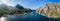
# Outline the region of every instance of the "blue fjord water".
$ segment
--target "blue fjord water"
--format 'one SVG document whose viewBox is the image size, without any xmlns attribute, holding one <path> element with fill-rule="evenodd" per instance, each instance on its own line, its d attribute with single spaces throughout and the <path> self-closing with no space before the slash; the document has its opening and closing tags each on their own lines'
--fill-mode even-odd
<svg viewBox="0 0 60 21">
<path fill-rule="evenodd" d="M 26 15 L 20 16 L 8 15 L 8 17 L 9 21 L 48 21 L 48 18 L 40 15 L 38 13 L 34 13 L 30 12 L 32 13 L 27 13 Z"/>
</svg>

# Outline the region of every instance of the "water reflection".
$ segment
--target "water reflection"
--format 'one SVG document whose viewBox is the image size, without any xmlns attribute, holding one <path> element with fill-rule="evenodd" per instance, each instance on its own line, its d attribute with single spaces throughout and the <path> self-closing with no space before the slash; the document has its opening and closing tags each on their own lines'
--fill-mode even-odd
<svg viewBox="0 0 60 21">
<path fill-rule="evenodd" d="M 47 21 L 48 19 L 48 18 L 40 15 L 36 13 L 30 12 L 32 13 L 28 13 L 25 15 L 21 16 L 9 15 L 8 16 L 9 21 Z"/>
</svg>

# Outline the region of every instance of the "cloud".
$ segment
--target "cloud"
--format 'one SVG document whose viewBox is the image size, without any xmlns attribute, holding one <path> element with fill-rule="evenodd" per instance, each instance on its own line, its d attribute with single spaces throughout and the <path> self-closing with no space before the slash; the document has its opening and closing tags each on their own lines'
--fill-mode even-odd
<svg viewBox="0 0 60 21">
<path fill-rule="evenodd" d="M 0 0 L 0 4 L 5 4 L 9 6 L 11 5 L 12 6 L 14 5 L 10 2 L 9 1 L 11 0 Z"/>
<path fill-rule="evenodd" d="M 7 2 L 7 0 L 1 0 L 2 3 L 6 4 Z"/>
</svg>

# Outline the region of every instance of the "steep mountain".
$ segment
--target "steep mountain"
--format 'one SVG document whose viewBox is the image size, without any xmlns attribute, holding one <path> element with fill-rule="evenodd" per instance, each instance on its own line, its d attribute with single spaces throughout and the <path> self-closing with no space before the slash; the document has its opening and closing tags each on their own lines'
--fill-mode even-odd
<svg viewBox="0 0 60 21">
<path fill-rule="evenodd" d="M 24 10 L 24 7 L 18 4 L 15 6 L 15 7 L 20 10 Z"/>
<path fill-rule="evenodd" d="M 40 13 L 38 14 L 45 16 L 49 18 L 60 18 L 60 3 L 56 4 L 55 4 L 51 2 L 50 2 L 45 5 L 41 7 L 36 10 L 36 13 Z"/>
<path fill-rule="evenodd" d="M 8 6 L 9 10 L 14 10 L 15 8 L 16 7 Z"/>
<path fill-rule="evenodd" d="M 0 4 L 0 10 L 7 10 L 8 8 L 8 6 L 4 4 Z"/>
</svg>

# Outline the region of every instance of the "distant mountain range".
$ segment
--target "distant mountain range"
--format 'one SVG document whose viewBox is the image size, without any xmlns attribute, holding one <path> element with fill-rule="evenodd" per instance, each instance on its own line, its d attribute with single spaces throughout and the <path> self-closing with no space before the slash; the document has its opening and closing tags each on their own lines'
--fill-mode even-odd
<svg viewBox="0 0 60 21">
<path fill-rule="evenodd" d="M 38 14 L 45 16 L 49 18 L 60 18 L 60 2 L 57 4 L 55 4 L 51 2 L 48 3 L 41 7 L 36 10 L 36 13 L 40 13 Z"/>
<path fill-rule="evenodd" d="M 33 10 L 25 8 L 22 6 L 18 4 L 17 5 L 13 7 L 14 6 L 9 6 L 4 4 L 0 4 L 0 16 L 4 16 L 13 14 L 16 15 L 22 15 L 29 12 L 32 12 Z"/>
</svg>

